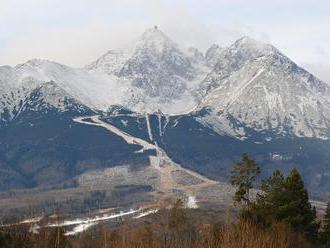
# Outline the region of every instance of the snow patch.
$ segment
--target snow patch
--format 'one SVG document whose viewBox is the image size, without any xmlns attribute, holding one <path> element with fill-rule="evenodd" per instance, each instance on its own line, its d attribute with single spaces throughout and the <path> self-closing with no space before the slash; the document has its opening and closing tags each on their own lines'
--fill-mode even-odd
<svg viewBox="0 0 330 248">
<path fill-rule="evenodd" d="M 186 206 L 188 208 L 198 208 L 197 201 L 196 202 L 196 197 L 194 196 L 189 196 L 187 201 Z"/>
<path fill-rule="evenodd" d="M 148 215 L 157 213 L 159 210 L 157 209 L 153 210 L 151 210 L 141 213 L 138 215 L 132 218 L 137 219 L 147 216 L 148 216 Z"/>
</svg>

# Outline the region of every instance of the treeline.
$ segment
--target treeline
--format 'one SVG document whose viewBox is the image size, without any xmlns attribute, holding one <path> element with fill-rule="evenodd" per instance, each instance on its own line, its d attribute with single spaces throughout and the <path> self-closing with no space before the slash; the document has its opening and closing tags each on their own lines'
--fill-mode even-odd
<svg viewBox="0 0 330 248">
<path fill-rule="evenodd" d="M 208 219 L 203 218 L 210 213 L 206 210 L 199 210 L 185 209 L 182 200 L 177 200 L 170 209 L 162 209 L 157 213 L 142 220 L 129 220 L 115 227 L 110 227 L 105 223 L 77 236 L 67 237 L 63 228 L 41 229 L 39 234 L 33 234 L 26 231 L 12 229 L 0 232 L 0 247 L 68 248 L 184 248 L 289 248 L 330 247 L 330 203 L 328 204 L 325 216 L 317 220 L 315 208 L 311 206 L 307 192 L 300 174 L 294 167 L 286 177 L 278 169 L 267 179 L 259 182 L 260 168 L 256 162 L 244 154 L 241 159 L 233 167 L 231 175 L 231 182 L 235 189 L 234 202 L 239 214 L 234 215 L 230 213 L 225 216 L 213 213 Z M 256 191 L 255 187 L 261 189 Z"/>
</svg>

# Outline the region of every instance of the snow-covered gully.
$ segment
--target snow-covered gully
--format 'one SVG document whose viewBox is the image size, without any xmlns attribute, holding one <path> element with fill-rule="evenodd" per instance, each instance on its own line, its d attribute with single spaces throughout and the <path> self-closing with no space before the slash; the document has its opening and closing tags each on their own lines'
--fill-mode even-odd
<svg viewBox="0 0 330 248">
<path fill-rule="evenodd" d="M 96 116 L 84 117 L 78 117 L 73 119 L 75 122 L 83 124 L 97 126 L 102 127 L 112 132 L 121 137 L 129 144 L 137 144 L 142 146 L 144 150 L 152 149 L 156 149 L 155 145 L 151 144 L 144 140 L 130 135 L 114 126 L 108 123 L 106 123 L 101 120 L 100 120 L 98 115 L 94 115 Z M 93 121 L 88 121 L 88 119 L 90 119 Z"/>
</svg>

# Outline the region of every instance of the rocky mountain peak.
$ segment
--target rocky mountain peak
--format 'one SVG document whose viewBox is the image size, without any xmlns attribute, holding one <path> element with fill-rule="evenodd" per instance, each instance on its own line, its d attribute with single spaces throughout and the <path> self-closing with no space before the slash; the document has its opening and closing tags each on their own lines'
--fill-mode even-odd
<svg viewBox="0 0 330 248">
<path fill-rule="evenodd" d="M 225 48 L 225 53 L 224 55 L 238 61 L 241 65 L 242 64 L 249 60 L 255 59 L 262 56 L 269 56 L 274 54 L 279 53 L 279 51 L 271 45 L 261 42 L 249 37 L 245 36 L 236 41 L 230 46 L 226 49 Z"/>
<path fill-rule="evenodd" d="M 168 37 L 156 26 L 155 27 L 148 29 L 143 33 L 138 42 L 136 46 L 137 51 L 138 50 L 140 49 L 152 51 L 160 54 L 164 53 L 166 49 L 169 49 L 178 46 Z"/>
<path fill-rule="evenodd" d="M 145 90 L 147 95 L 154 97 L 177 98 L 179 96 L 186 90 L 186 81 L 189 81 L 193 79 L 194 68 L 191 60 L 188 55 L 181 51 L 178 46 L 163 33 L 158 27 L 154 27 L 145 31 L 138 42 L 132 55 L 126 62 L 119 74 L 119 77 L 124 78 L 129 78 L 135 87 Z"/>
</svg>

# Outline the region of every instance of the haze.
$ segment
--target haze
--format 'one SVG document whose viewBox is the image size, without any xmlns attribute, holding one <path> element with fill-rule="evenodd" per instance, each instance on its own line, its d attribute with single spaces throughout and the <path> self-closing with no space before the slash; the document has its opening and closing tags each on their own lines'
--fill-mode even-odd
<svg viewBox="0 0 330 248">
<path fill-rule="evenodd" d="M 174 40 L 184 46 L 194 46 L 204 51 L 211 43 L 217 43 L 224 46 L 244 35 L 273 44 L 292 59 L 324 80 L 330 83 L 330 34 L 329 30 L 330 22 L 330 2 L 323 0 L 316 1 L 298 0 L 289 1 L 281 0 L 277 1 L 209 0 L 200 1 L 194 0 L 168 1 L 143 0 L 145 1 L 131 0 L 112 1 L 100 0 L 89 1 L 85 0 L 0 0 L 0 65 L 16 65 L 32 58 L 42 58 L 52 60 L 75 67 L 79 67 L 89 63 L 110 49 L 126 45 L 135 40 L 147 28 L 157 25 Z"/>
</svg>

